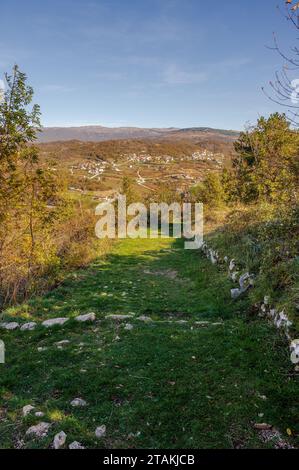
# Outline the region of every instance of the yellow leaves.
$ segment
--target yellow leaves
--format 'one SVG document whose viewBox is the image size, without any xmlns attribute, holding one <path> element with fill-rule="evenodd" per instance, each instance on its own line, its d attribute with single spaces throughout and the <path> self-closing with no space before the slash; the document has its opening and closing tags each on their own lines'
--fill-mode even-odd
<svg viewBox="0 0 299 470">
<path fill-rule="evenodd" d="M 49 412 L 49 417 L 52 421 L 56 422 L 61 421 L 65 419 L 65 417 L 64 413 L 59 410 L 54 410 Z"/>
<path fill-rule="evenodd" d="M 291 10 L 293 11 L 297 11 L 299 8 L 299 2 L 298 2 L 292 6 L 291 5 L 293 2 L 293 0 L 285 0 L 285 3 L 289 6 L 291 6 Z"/>
</svg>

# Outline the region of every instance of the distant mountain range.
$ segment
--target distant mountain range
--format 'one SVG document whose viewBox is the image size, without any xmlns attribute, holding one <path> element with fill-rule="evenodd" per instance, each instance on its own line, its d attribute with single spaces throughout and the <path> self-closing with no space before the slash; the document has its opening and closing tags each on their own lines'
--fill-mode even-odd
<svg viewBox="0 0 299 470">
<path fill-rule="evenodd" d="M 112 128 L 95 125 L 96 126 L 66 127 L 44 127 L 39 136 L 39 142 L 43 143 L 47 142 L 66 141 L 74 140 L 96 142 L 111 140 L 130 139 L 173 139 L 204 140 L 209 139 L 227 141 L 234 141 L 238 136 L 240 132 L 231 130 L 216 129 L 205 127 L 196 127 L 183 129 L 175 128 L 149 128 L 127 127 L 122 127 Z"/>
</svg>

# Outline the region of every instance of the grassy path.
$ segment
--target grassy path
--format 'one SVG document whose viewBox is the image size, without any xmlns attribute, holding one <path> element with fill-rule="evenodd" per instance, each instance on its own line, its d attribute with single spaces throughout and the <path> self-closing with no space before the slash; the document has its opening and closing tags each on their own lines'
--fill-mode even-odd
<svg viewBox="0 0 299 470">
<path fill-rule="evenodd" d="M 63 285 L 46 296 L 23 306 L 8 311 L 7 318 L 38 320 L 96 312 L 96 323 L 81 324 L 71 320 L 63 326 L 47 329 L 40 327 L 31 332 L 12 331 L 0 333 L 6 345 L 6 364 L 0 366 L 0 447 L 50 447 L 55 434 L 62 430 L 67 434 L 67 444 L 77 439 L 86 447 L 125 448 L 201 448 L 274 447 L 274 442 L 263 442 L 259 433 L 252 428 L 254 423 L 267 421 L 279 429 L 285 439 L 287 427 L 294 431 L 296 412 L 296 391 L 285 343 L 272 326 L 252 315 L 246 301 L 231 302 L 229 294 L 230 283 L 224 275 L 196 252 L 185 250 L 181 241 L 165 240 L 125 240 L 118 243 L 105 261 L 99 261 L 69 277 Z M 48 437 L 35 441 L 25 436 L 26 428 L 41 421 L 52 422 Z M 129 321 L 133 329 L 125 329 L 126 322 L 104 319 L 107 314 L 135 314 Z M 45 414 L 42 419 L 31 413 L 23 419 L 22 407 L 28 404 L 35 406 L 35 410 Z M 106 436 L 100 440 L 95 438 L 94 429 L 104 423 L 107 429 Z M 86 400 L 88 406 L 74 409 L 70 403 L 76 396 Z M 141 315 L 149 316 L 155 321 L 147 323 L 136 319 Z M 62 340 L 70 342 L 59 348 L 55 343 Z M 200 321 L 210 323 L 198 325 Z"/>
</svg>

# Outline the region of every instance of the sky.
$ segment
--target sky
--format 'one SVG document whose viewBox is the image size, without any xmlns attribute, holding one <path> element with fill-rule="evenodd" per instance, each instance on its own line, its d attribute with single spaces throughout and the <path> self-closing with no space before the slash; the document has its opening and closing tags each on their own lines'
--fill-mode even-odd
<svg viewBox="0 0 299 470">
<path fill-rule="evenodd" d="M 269 49 L 273 44 L 274 31 L 282 48 L 286 50 L 294 44 L 296 36 L 277 8 L 277 4 L 283 4 L 284 0 L 50 0 L 0 0 L 0 81 L 16 62 L 26 74 L 35 91 L 35 101 L 41 105 L 43 126 L 91 125 L 155 127 L 184 127 L 205 126 L 229 129 L 241 129 L 248 123 L 254 123 L 259 116 L 283 110 L 266 98 L 260 88 L 274 78 L 274 73 L 282 67 L 283 61 L 275 51 Z"/>
</svg>

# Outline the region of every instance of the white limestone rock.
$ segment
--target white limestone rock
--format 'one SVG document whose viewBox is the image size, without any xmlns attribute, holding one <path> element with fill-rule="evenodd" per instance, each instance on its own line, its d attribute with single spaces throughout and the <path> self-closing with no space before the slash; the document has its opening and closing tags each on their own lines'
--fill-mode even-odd
<svg viewBox="0 0 299 470">
<path fill-rule="evenodd" d="M 292 341 L 290 345 L 291 355 L 291 362 L 294 364 L 299 364 L 299 339 L 296 339 Z"/>
<path fill-rule="evenodd" d="M 233 282 L 237 282 L 238 281 L 238 277 L 239 273 L 238 271 L 234 271 L 230 273 L 230 277 Z"/>
<path fill-rule="evenodd" d="M 148 323 L 153 322 L 152 318 L 148 316 L 144 315 L 140 315 L 142 316 L 137 317 L 137 320 L 142 321 L 146 323 Z"/>
<path fill-rule="evenodd" d="M 265 315 L 267 311 L 266 306 L 267 305 L 263 304 L 261 306 L 261 312 L 263 316 Z"/>
<path fill-rule="evenodd" d="M 213 251 L 215 250 L 209 249 L 209 256 L 211 263 L 215 265 L 216 263 L 217 265 L 217 252 Z"/>
<path fill-rule="evenodd" d="M 2 322 L 1 327 L 7 330 L 14 330 L 20 327 L 19 323 L 15 322 L 6 322 L 8 323 L 3 323 Z"/>
<path fill-rule="evenodd" d="M 63 432 L 65 431 L 60 431 L 59 433 L 55 435 L 54 439 L 53 444 L 54 449 L 59 449 L 63 447 L 66 441 L 67 435 Z"/>
<path fill-rule="evenodd" d="M 229 271 L 232 272 L 235 268 L 236 266 L 235 261 L 236 260 L 232 259 L 229 264 Z"/>
<path fill-rule="evenodd" d="M 100 425 L 102 426 L 97 427 L 95 431 L 95 434 L 98 439 L 100 439 L 106 435 L 106 426 L 104 425 Z"/>
<path fill-rule="evenodd" d="M 85 448 L 81 443 L 77 441 L 73 441 L 70 445 L 69 443 L 69 449 L 85 449 Z"/>
<path fill-rule="evenodd" d="M 96 320 L 96 314 L 92 312 L 90 313 L 89 313 L 75 317 L 75 320 L 79 322 L 85 322 L 92 321 L 92 322 Z"/>
<path fill-rule="evenodd" d="M 268 314 L 270 318 L 274 319 L 276 315 L 276 310 L 274 309 L 270 309 L 269 314 Z"/>
<path fill-rule="evenodd" d="M 63 346 L 68 344 L 71 342 L 68 340 L 62 340 L 60 341 L 55 343 L 56 346 Z"/>
<path fill-rule="evenodd" d="M 85 407 L 87 405 L 86 401 L 80 398 L 76 398 L 70 402 L 71 406 L 76 407 Z"/>
<path fill-rule="evenodd" d="M 110 315 L 106 315 L 105 318 L 108 319 L 119 321 L 127 320 L 133 318 L 133 315 L 124 315 L 112 314 L 108 314 Z"/>
<path fill-rule="evenodd" d="M 43 326 L 48 328 L 49 327 L 50 327 L 58 325 L 62 325 L 66 323 L 69 319 L 67 318 L 55 318 L 46 320 L 42 323 Z"/>
<path fill-rule="evenodd" d="M 50 423 L 45 422 L 41 422 L 36 425 L 31 426 L 26 432 L 27 437 L 28 436 L 32 435 L 36 437 L 37 438 L 42 438 L 46 436 L 48 432 L 51 425 Z"/>
<path fill-rule="evenodd" d="M 35 409 L 35 407 L 29 404 L 29 405 L 24 406 L 22 409 L 22 413 L 24 417 L 28 415 L 30 412 L 31 414 L 31 411 Z"/>
<path fill-rule="evenodd" d="M 252 286 L 253 281 L 253 277 L 252 274 L 246 273 L 241 275 L 239 281 L 240 289 L 244 292 L 251 286 Z"/>
<path fill-rule="evenodd" d="M 35 322 L 26 322 L 28 323 L 23 324 L 20 329 L 22 331 L 29 331 L 27 330 L 31 331 L 35 329 L 37 325 L 37 323 Z"/>
<path fill-rule="evenodd" d="M 279 328 L 289 328 L 291 325 L 292 327 L 292 322 L 288 319 L 287 315 L 282 311 L 277 315 L 275 319 L 275 323 L 278 329 Z"/>
<path fill-rule="evenodd" d="M 210 325 L 210 322 L 208 321 L 197 321 L 196 320 L 195 325 L 203 327 L 206 327 Z"/>
<path fill-rule="evenodd" d="M 235 300 L 240 297 L 243 292 L 241 289 L 237 288 L 233 289 L 231 289 L 231 297 L 234 301 Z"/>
</svg>

